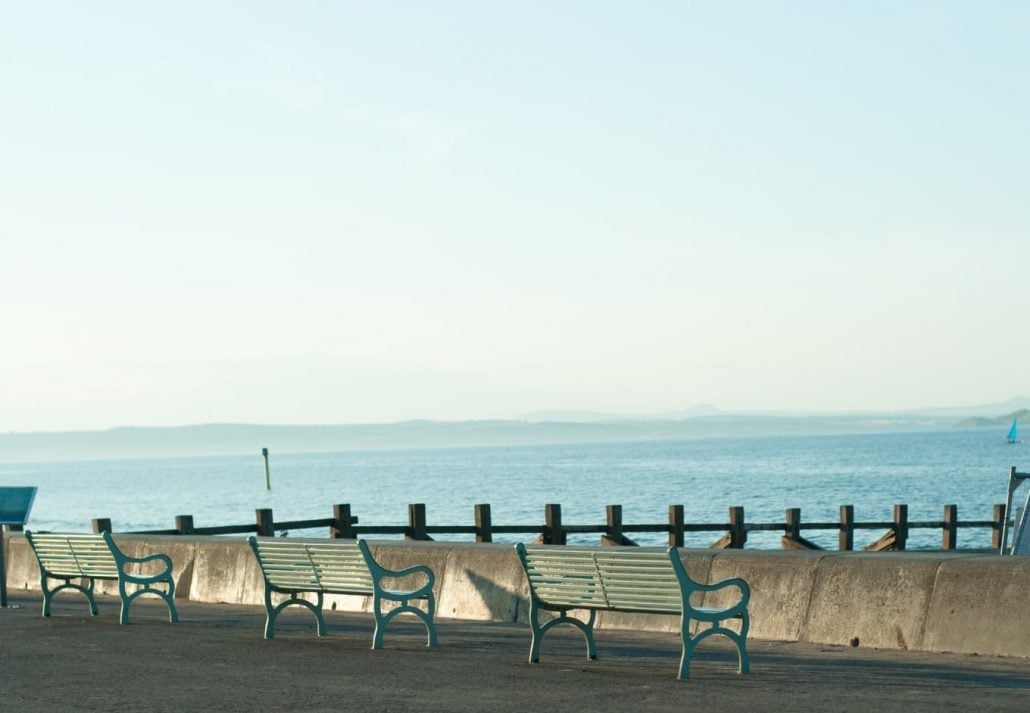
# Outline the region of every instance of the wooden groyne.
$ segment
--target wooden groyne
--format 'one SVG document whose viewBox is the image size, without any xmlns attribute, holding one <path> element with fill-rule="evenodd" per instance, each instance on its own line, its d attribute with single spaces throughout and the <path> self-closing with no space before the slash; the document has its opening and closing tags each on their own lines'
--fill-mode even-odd
<svg viewBox="0 0 1030 713">
<path fill-rule="evenodd" d="M 427 541 L 455 536 L 470 538 L 479 543 L 491 543 L 497 535 L 524 535 L 526 539 L 548 544 L 566 544 L 570 535 L 597 535 L 603 545 L 637 545 L 631 536 L 637 533 L 666 534 L 670 546 L 683 547 L 685 533 L 713 533 L 718 537 L 710 547 L 718 549 L 744 549 L 751 532 L 780 532 L 783 549 L 824 549 L 805 537 L 805 533 L 837 531 L 839 551 L 856 551 L 856 533 L 872 531 L 881 533 L 875 539 L 857 548 L 867 551 L 901 551 L 906 549 L 910 533 L 914 530 L 940 530 L 940 550 L 953 550 L 957 548 L 959 530 L 977 529 L 987 531 L 980 548 L 999 549 L 1006 517 L 1005 504 L 994 505 L 991 519 L 959 520 L 957 504 L 944 505 L 941 520 L 910 520 L 906 504 L 894 504 L 892 520 L 856 521 L 853 505 L 840 505 L 838 521 L 804 521 L 799 508 L 787 508 L 782 522 L 752 522 L 747 520 L 743 506 L 728 507 L 728 520 L 724 522 L 690 523 L 685 521 L 683 505 L 669 505 L 667 522 L 654 523 L 625 523 L 621 504 L 606 506 L 605 523 L 576 524 L 563 521 L 561 504 L 546 504 L 540 524 L 494 524 L 489 503 L 474 505 L 473 524 L 460 525 L 428 524 L 425 504 L 408 504 L 408 523 L 396 525 L 361 525 L 350 504 L 334 504 L 331 517 L 302 520 L 276 520 L 271 509 L 256 509 L 254 522 L 232 525 L 198 526 L 191 514 L 175 517 L 175 526 L 169 529 L 126 532 L 118 530 L 119 534 L 168 535 L 224 535 L 255 534 L 265 536 L 284 535 L 291 531 L 327 528 L 329 538 L 401 536 L 408 540 Z M 93 532 L 115 532 L 111 518 L 96 518 L 92 522 Z"/>
</svg>

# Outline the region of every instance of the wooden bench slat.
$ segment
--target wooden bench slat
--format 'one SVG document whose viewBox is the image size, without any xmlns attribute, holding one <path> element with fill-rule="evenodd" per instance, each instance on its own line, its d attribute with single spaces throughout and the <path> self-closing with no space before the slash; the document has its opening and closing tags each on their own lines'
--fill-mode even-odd
<svg viewBox="0 0 1030 713">
<path fill-rule="evenodd" d="M 355 593 L 366 593 L 371 591 L 373 586 L 372 580 L 364 578 L 354 577 L 347 578 L 339 576 L 332 576 L 328 577 L 322 577 L 318 580 L 326 590 L 333 590 L 338 589 L 342 590 L 353 589 L 362 591 Z"/>
<path fill-rule="evenodd" d="M 266 577 L 272 584 L 282 587 L 286 587 L 309 586 L 318 589 L 318 582 L 317 578 L 313 577 L 308 573 L 301 573 L 293 574 L 285 573 L 279 574 L 271 573 Z"/>
<path fill-rule="evenodd" d="M 596 572 L 595 566 L 570 566 L 566 567 L 560 566 L 546 566 L 532 565 L 526 570 L 529 575 L 543 578 L 550 576 L 561 576 L 567 574 L 581 574 L 591 576 Z"/>
<path fill-rule="evenodd" d="M 604 585 L 604 590 L 610 594 L 616 593 L 631 594 L 636 593 L 643 597 L 648 597 L 661 596 L 665 597 L 672 596 L 679 597 L 681 591 L 678 586 L 667 586 L 667 583 L 663 583 L 659 586 L 649 583 L 624 582 L 622 583 L 605 580 Z"/>
</svg>

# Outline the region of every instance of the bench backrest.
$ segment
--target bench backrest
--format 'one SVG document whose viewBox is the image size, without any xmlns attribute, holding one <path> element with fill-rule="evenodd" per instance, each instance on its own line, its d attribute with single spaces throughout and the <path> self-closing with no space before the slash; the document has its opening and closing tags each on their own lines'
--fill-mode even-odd
<svg viewBox="0 0 1030 713">
<path fill-rule="evenodd" d="M 609 608 L 627 611 L 673 613 L 680 613 L 682 608 L 681 587 L 668 552 L 637 552 L 620 550 L 595 552 L 595 560 L 601 575 Z"/>
<path fill-rule="evenodd" d="M 364 555 L 356 542 L 338 541 L 323 544 L 285 541 L 281 539 L 250 537 L 249 541 L 257 557 L 266 579 L 272 586 L 288 590 L 348 592 L 367 594 L 373 593 L 373 579 Z"/>
<path fill-rule="evenodd" d="M 26 536 L 36 556 L 41 568 L 47 573 L 61 577 L 89 577 L 105 579 L 118 578 L 119 574 L 117 563 L 103 535 L 77 534 L 37 533 L 26 532 Z"/>
<path fill-rule="evenodd" d="M 680 584 L 668 553 L 636 552 L 621 550 L 588 550 L 557 546 L 526 547 L 520 544 L 517 549 L 534 595 L 544 606 L 551 608 L 597 608 L 639 612 L 680 613 L 682 609 Z"/>
<path fill-rule="evenodd" d="M 517 549 L 534 595 L 542 604 L 549 607 L 602 608 L 607 606 L 593 552 L 566 547 L 526 547 L 520 544 Z"/>
</svg>

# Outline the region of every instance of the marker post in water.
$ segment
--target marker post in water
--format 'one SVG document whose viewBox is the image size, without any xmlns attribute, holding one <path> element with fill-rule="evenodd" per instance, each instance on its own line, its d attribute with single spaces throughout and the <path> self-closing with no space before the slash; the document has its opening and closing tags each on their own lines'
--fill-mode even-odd
<svg viewBox="0 0 1030 713">
<path fill-rule="evenodd" d="M 262 454 L 264 459 L 265 473 L 265 478 L 266 490 L 270 490 L 271 487 L 270 482 L 269 456 L 268 447 L 262 449 Z"/>
</svg>

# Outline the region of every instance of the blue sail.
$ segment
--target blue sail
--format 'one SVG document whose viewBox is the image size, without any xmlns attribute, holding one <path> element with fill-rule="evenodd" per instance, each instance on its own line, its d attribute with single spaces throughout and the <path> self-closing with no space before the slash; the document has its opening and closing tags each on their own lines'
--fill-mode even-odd
<svg viewBox="0 0 1030 713">
<path fill-rule="evenodd" d="M 1017 421 L 1018 420 L 1014 419 L 1011 426 L 1007 436 L 1008 443 L 1013 443 L 1017 442 L 1018 436 L 1017 432 L 1018 428 Z"/>
</svg>

